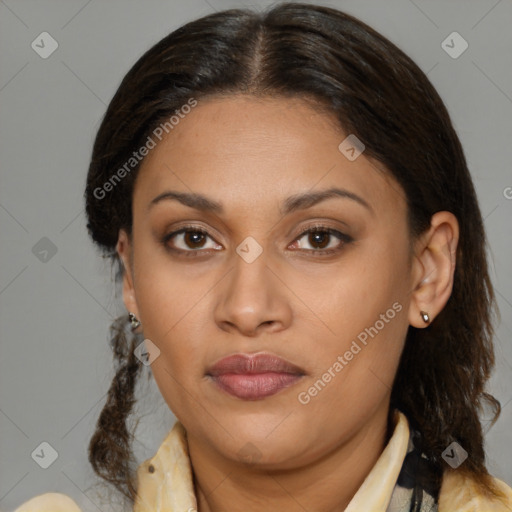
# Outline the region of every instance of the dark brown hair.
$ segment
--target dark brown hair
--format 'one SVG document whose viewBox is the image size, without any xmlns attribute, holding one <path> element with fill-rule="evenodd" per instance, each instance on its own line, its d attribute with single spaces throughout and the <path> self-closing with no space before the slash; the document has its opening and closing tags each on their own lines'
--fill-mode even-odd
<svg viewBox="0 0 512 512">
<path fill-rule="evenodd" d="M 422 436 L 421 449 L 438 467 L 448 470 L 440 455 L 452 441 L 457 441 L 470 455 L 459 469 L 475 478 L 486 490 L 495 491 L 485 465 L 482 427 L 478 416 L 485 404 L 489 405 L 495 422 L 500 412 L 499 402 L 483 390 L 494 363 L 492 342 L 493 326 L 492 313 L 497 311 L 485 255 L 486 240 L 480 210 L 461 144 L 444 104 L 424 73 L 395 45 L 361 21 L 332 8 L 303 4 L 279 4 L 262 13 L 245 10 L 226 10 L 191 22 L 171 33 L 146 52 L 126 74 L 107 110 L 94 143 L 85 194 L 89 233 L 102 250 L 119 265 L 115 249 L 120 227 L 131 233 L 132 215 L 131 201 L 138 164 L 106 191 L 104 186 L 162 122 L 166 121 L 193 97 L 198 101 L 209 96 L 239 94 L 310 99 L 337 119 L 344 132 L 354 134 L 366 145 L 365 155 L 383 164 L 406 193 L 411 240 L 428 228 L 434 212 L 448 210 L 456 216 L 461 227 L 452 295 L 443 310 L 425 330 L 410 327 L 392 392 L 391 406 L 402 410 Z M 127 419 L 131 412 L 139 364 L 133 356 L 134 342 L 129 343 L 120 324 L 116 324 L 112 341 L 118 368 L 89 446 L 89 459 L 96 472 L 131 499 L 135 497 L 136 485 Z"/>
</svg>

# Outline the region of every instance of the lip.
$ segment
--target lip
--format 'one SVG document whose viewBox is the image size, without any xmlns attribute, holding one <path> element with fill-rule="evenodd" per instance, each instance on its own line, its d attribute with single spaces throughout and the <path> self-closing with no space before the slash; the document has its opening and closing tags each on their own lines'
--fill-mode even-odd
<svg viewBox="0 0 512 512">
<path fill-rule="evenodd" d="M 206 373 L 219 388 L 233 396 L 246 400 L 258 400 L 275 394 L 283 389 L 291 386 L 301 379 L 305 374 L 304 370 L 288 361 L 272 354 L 264 353 L 257 354 L 237 354 L 226 357 L 220 360 L 208 369 Z"/>
</svg>

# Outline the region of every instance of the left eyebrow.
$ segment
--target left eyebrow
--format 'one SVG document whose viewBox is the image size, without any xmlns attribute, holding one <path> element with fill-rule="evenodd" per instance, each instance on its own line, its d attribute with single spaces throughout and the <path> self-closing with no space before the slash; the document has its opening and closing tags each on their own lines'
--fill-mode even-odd
<svg viewBox="0 0 512 512">
<path fill-rule="evenodd" d="M 316 192 L 309 192 L 302 194 L 291 196 L 284 201 L 281 211 L 282 215 L 286 215 L 297 210 L 310 208 L 320 202 L 331 198 L 338 197 L 352 200 L 368 209 L 374 216 L 375 212 L 368 202 L 356 194 L 345 189 L 333 188 L 328 189 Z"/>
</svg>

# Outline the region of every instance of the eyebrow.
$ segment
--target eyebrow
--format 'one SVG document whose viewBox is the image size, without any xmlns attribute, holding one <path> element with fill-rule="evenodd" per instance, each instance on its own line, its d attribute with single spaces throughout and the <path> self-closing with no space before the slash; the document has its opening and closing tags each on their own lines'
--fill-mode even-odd
<svg viewBox="0 0 512 512">
<path fill-rule="evenodd" d="M 363 206 L 373 214 L 375 212 L 368 202 L 356 194 L 345 189 L 335 188 L 331 188 L 322 191 L 302 193 L 291 196 L 284 201 L 280 210 L 281 214 L 286 215 L 298 210 L 307 209 L 325 200 L 337 197 L 351 200 Z M 218 214 L 222 214 L 224 211 L 222 204 L 203 195 L 195 193 L 189 193 L 173 191 L 166 191 L 155 197 L 148 205 L 148 210 L 158 203 L 167 200 L 175 200 L 186 206 L 201 211 L 210 212 Z"/>
</svg>

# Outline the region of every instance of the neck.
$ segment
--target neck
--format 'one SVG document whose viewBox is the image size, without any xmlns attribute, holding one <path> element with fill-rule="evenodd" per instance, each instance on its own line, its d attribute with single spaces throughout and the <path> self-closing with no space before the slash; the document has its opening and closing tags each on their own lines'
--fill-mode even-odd
<svg viewBox="0 0 512 512">
<path fill-rule="evenodd" d="M 224 458 L 216 452 L 204 448 L 192 437 L 188 438 L 190 459 L 193 467 L 194 483 L 199 512 L 219 512 L 227 510 L 231 512 L 262 510 L 269 512 L 286 510 L 290 512 L 318 511 L 327 512 L 343 512 L 380 456 L 389 438 L 388 406 L 377 411 L 364 426 L 348 440 L 343 440 L 324 456 L 306 465 L 286 470 L 263 470 L 255 466 Z"/>
</svg>

